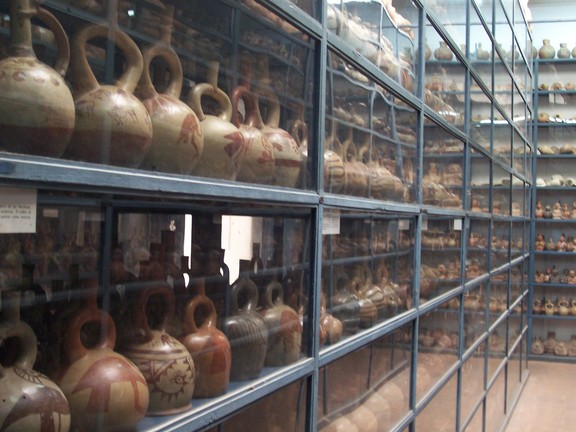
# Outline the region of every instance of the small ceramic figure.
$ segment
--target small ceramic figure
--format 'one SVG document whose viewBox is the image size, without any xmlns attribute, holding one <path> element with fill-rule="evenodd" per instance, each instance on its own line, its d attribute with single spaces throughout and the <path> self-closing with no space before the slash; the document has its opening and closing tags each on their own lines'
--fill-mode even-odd
<svg viewBox="0 0 576 432">
<path fill-rule="evenodd" d="M 544 216 L 544 206 L 543 206 L 541 201 L 538 201 L 536 205 L 535 212 L 535 217 L 538 218 L 543 218 Z"/>
<path fill-rule="evenodd" d="M 552 211 L 552 218 L 555 219 L 561 219 L 562 217 L 562 210 L 560 202 L 556 202 Z"/>
<path fill-rule="evenodd" d="M 561 218 L 564 219 L 569 219 L 571 215 L 571 212 L 569 208 L 567 203 L 563 203 L 562 206 Z"/>
<path fill-rule="evenodd" d="M 571 215 L 571 219 L 576 219 L 576 201 L 574 201 L 573 204 Z"/>
<path fill-rule="evenodd" d="M 543 234 L 539 233 L 538 235 L 537 233 L 535 244 L 535 250 L 538 251 L 544 251 L 546 246 L 545 240 L 545 236 Z"/>
<path fill-rule="evenodd" d="M 552 219 L 553 215 L 552 213 L 551 206 L 550 205 L 546 205 L 544 213 L 544 218 L 551 219 Z"/>
<path fill-rule="evenodd" d="M 556 250 L 560 252 L 562 252 L 566 251 L 566 245 L 567 245 L 564 234 L 562 234 L 559 239 L 556 246 Z"/>
<path fill-rule="evenodd" d="M 571 236 L 568 236 L 566 242 L 566 251 L 569 252 L 573 252 L 575 247 L 574 240 L 575 239 Z"/>
</svg>

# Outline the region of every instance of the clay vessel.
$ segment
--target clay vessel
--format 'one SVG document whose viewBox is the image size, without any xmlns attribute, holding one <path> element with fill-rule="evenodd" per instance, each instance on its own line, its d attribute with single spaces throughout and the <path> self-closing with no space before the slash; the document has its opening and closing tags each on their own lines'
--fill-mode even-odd
<svg viewBox="0 0 576 432">
<path fill-rule="evenodd" d="M 223 321 L 222 328 L 230 343 L 232 351 L 232 364 L 230 377 L 232 381 L 247 380 L 258 377 L 263 367 L 266 355 L 268 336 L 266 324 L 263 319 L 255 310 L 258 303 L 258 289 L 250 279 L 240 278 L 231 287 L 230 304 L 230 315 Z M 239 295 L 246 300 L 243 304 L 239 304 Z"/>
<path fill-rule="evenodd" d="M 6 151 L 53 157 L 60 157 L 64 152 L 71 138 L 75 120 L 74 105 L 72 96 L 63 78 L 67 70 L 70 54 L 68 40 L 62 27 L 53 15 L 41 8 L 30 8 L 30 0 L 11 0 L 10 5 L 10 44 L 8 49 L 9 57 L 0 61 L 0 149 Z M 32 31 L 30 21 L 33 15 L 45 22 L 54 34 L 58 51 L 58 57 L 53 69 L 37 60 L 32 47 Z"/>
<path fill-rule="evenodd" d="M 123 73 L 114 85 L 100 85 L 91 69 L 87 58 L 86 47 L 89 40 L 99 37 L 108 38 L 110 30 L 104 26 L 92 24 L 84 27 L 73 36 L 71 43 L 72 54 L 71 61 L 71 75 L 76 112 L 76 123 L 72 139 L 63 157 L 71 159 L 135 168 L 139 166 L 149 150 L 152 140 L 152 125 L 149 113 L 144 106 L 133 94 L 143 71 L 143 60 L 140 51 L 136 45 L 126 34 L 119 30 L 113 31 L 114 41 L 126 57 L 126 66 Z"/>
<path fill-rule="evenodd" d="M 440 46 L 434 50 L 434 56 L 436 60 L 450 61 L 452 60 L 454 55 L 452 51 L 448 46 L 446 42 L 440 40 L 439 44 Z"/>
<path fill-rule="evenodd" d="M 481 43 L 478 43 L 477 45 L 477 49 L 476 56 L 478 60 L 489 60 L 491 56 L 491 53 L 488 51 L 483 49 Z"/>
<path fill-rule="evenodd" d="M 108 314 L 92 307 L 85 307 L 77 312 L 71 320 L 64 336 L 63 347 L 67 359 L 55 380 L 66 396 L 70 405 L 72 420 L 71 424 L 72 430 L 91 431 L 97 430 L 132 431 L 146 413 L 149 401 L 149 393 L 146 381 L 136 366 L 123 356 L 113 351 L 116 339 L 116 329 L 113 321 Z M 98 323 L 105 332 L 99 340 L 89 348 L 85 346 L 81 336 L 84 325 Z"/>
<path fill-rule="evenodd" d="M 544 39 L 543 41 L 543 45 L 539 50 L 539 58 L 544 59 L 551 59 L 555 57 L 556 52 L 554 48 L 550 44 L 550 40 L 548 39 Z"/>
<path fill-rule="evenodd" d="M 65 432 L 69 430 L 71 420 L 70 409 L 67 399 L 57 385 L 44 375 L 34 370 L 33 366 L 37 356 L 37 341 L 33 331 L 25 322 L 18 321 L 4 321 L 0 323 L 0 344 L 4 349 L 7 359 L 0 358 L 0 385 L 2 397 L 0 405 L 0 430 L 5 431 L 23 432 L 36 431 L 56 431 Z M 9 360 L 6 365 L 2 360 Z M 17 342 L 12 345 L 9 341 Z M 15 348 L 13 352 L 9 347 Z"/>
<path fill-rule="evenodd" d="M 324 171 L 323 175 L 324 179 L 324 185 L 325 191 L 333 193 L 342 193 L 346 185 L 346 173 L 344 167 L 344 161 L 340 155 L 342 146 L 335 133 L 334 126 L 333 124 L 331 134 L 326 137 L 326 141 L 324 147 Z M 309 157 L 306 152 L 306 157 Z"/>
<path fill-rule="evenodd" d="M 198 118 L 192 109 L 179 99 L 183 82 L 183 72 L 181 63 L 175 51 L 170 45 L 171 17 L 167 15 L 161 42 L 146 48 L 143 52 L 144 69 L 136 93 L 143 103 L 151 117 L 153 136 L 150 148 L 141 166 L 142 169 L 187 175 L 191 173 L 198 161 L 203 151 L 204 145 L 204 139 Z M 150 74 L 151 62 L 157 58 L 162 58 L 167 64 L 170 74 L 170 81 L 163 93 L 159 94 L 154 87 Z"/>
<path fill-rule="evenodd" d="M 560 47 L 557 52 L 556 55 L 558 58 L 570 58 L 571 54 L 571 52 L 568 48 L 566 43 L 560 43 Z"/>
<path fill-rule="evenodd" d="M 273 148 L 275 161 L 275 167 L 274 184 L 286 187 L 295 187 L 299 178 L 301 169 L 303 156 L 299 144 L 293 136 L 285 130 L 279 127 L 280 121 L 280 103 L 278 98 L 271 88 L 266 86 L 258 89 L 260 100 L 264 100 L 268 104 L 267 116 L 263 121 L 262 133 L 267 137 Z"/>
<path fill-rule="evenodd" d="M 219 66 L 217 62 L 210 62 L 207 83 L 196 84 L 191 91 L 188 103 L 199 118 L 204 136 L 204 151 L 192 173 L 198 176 L 231 180 L 235 180 L 238 174 L 246 152 L 246 146 L 242 133 L 231 123 L 232 113 L 232 104 L 227 95 L 217 86 Z M 216 101 L 222 110 L 220 115 L 205 114 L 202 104 L 202 97 L 210 97 Z"/>
<path fill-rule="evenodd" d="M 203 293 L 203 288 L 199 288 L 200 293 L 187 303 L 185 311 L 184 333 L 178 340 L 186 347 L 192 356 L 196 370 L 197 375 L 193 394 L 195 398 L 201 398 L 214 397 L 224 393 L 229 385 L 231 364 L 231 349 L 230 344 L 224 333 L 217 329 L 217 314 L 213 303 Z M 203 320 L 199 326 L 195 318 L 198 310 Z"/>
<path fill-rule="evenodd" d="M 348 291 L 349 279 L 345 274 L 341 274 L 336 277 L 334 285 L 334 292 L 332 296 L 332 305 L 331 314 L 343 324 L 343 335 L 351 335 L 358 332 L 360 325 L 360 304 L 356 295 Z"/>
<path fill-rule="evenodd" d="M 245 156 L 237 177 L 237 181 L 265 184 L 271 184 L 275 168 L 274 150 L 267 136 L 262 132 L 263 124 L 258 107 L 258 102 L 256 96 L 246 86 L 237 86 L 233 91 L 231 96 L 232 108 L 232 122 L 239 130 L 243 137 L 245 145 Z M 244 102 L 245 113 L 243 121 L 240 120 L 240 115 L 238 111 L 238 106 L 240 99 Z"/>
<path fill-rule="evenodd" d="M 142 290 L 134 306 L 133 322 L 134 328 L 134 334 L 128 337 L 122 349 L 123 354 L 135 363 L 145 377 L 150 393 L 150 402 L 147 415 L 169 415 L 188 410 L 191 406 L 191 400 L 193 395 L 196 375 L 194 363 L 188 350 L 179 341 L 168 334 L 165 330 L 169 324 L 169 318 L 174 316 L 174 294 L 168 284 L 154 283 L 153 285 Z M 149 303 L 157 307 L 155 311 L 155 319 L 158 323 L 155 330 L 150 327 L 147 310 L 151 310 Z M 153 303 L 152 300 L 162 300 Z"/>
<path fill-rule="evenodd" d="M 284 290 L 282 286 L 279 282 L 271 282 L 266 286 L 264 300 L 264 309 L 260 312 L 266 324 L 268 331 L 268 342 L 265 363 L 266 366 L 283 366 L 296 362 L 299 358 L 301 353 L 302 337 L 302 326 L 297 312 L 289 306 L 284 303 L 283 298 Z"/>
<path fill-rule="evenodd" d="M 571 52 L 572 57 L 575 58 L 576 58 L 576 47 L 574 47 Z"/>
<path fill-rule="evenodd" d="M 368 141 L 371 137 L 367 136 L 367 141 L 359 151 L 359 156 L 360 160 L 370 159 L 366 163 L 369 174 L 369 183 L 371 196 L 378 199 L 393 200 L 403 200 L 405 189 L 404 184 L 400 178 L 395 175 L 378 160 L 374 151 L 373 153 L 374 158 L 368 158 L 370 145 Z"/>
<path fill-rule="evenodd" d="M 369 409 L 363 405 L 359 405 L 359 406 L 349 413 L 346 416 L 351 423 L 356 426 L 359 431 L 366 432 L 376 432 L 379 430 L 378 425 L 378 421 L 374 413 Z"/>
<path fill-rule="evenodd" d="M 308 159 L 308 138 L 309 132 L 307 124 L 303 120 L 297 119 L 293 121 L 293 122 L 290 128 L 290 133 L 297 145 L 299 150 L 299 155 L 297 159 L 300 161 L 300 167 L 297 172 L 298 175 L 294 181 L 294 186 L 299 185 L 299 187 L 306 188 L 309 186 L 307 167 Z M 286 173 L 285 178 L 289 178 L 288 173 Z M 294 175 L 296 171 L 290 170 Z"/>
<path fill-rule="evenodd" d="M 367 166 L 360 160 L 356 146 L 353 140 L 353 129 L 348 127 L 347 135 L 345 141 L 342 143 L 341 156 L 344 162 L 345 178 L 345 184 L 344 193 L 355 196 L 366 197 L 368 196 L 368 184 L 370 176 L 370 172 Z"/>
</svg>

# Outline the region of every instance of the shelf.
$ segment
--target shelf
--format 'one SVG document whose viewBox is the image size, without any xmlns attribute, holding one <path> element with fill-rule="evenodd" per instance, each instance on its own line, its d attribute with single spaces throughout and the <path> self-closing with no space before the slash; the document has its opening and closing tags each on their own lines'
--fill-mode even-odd
<svg viewBox="0 0 576 432">
<path fill-rule="evenodd" d="M 553 283 L 545 282 L 536 282 L 536 281 L 532 283 L 536 286 L 540 286 L 550 288 L 557 288 L 564 289 L 562 288 L 572 289 L 576 288 L 576 284 Z"/>
<path fill-rule="evenodd" d="M 576 219 L 564 219 L 544 218 L 534 218 L 535 222 L 541 224 L 576 224 Z"/>
<path fill-rule="evenodd" d="M 555 154 L 551 155 L 547 154 L 539 154 L 536 156 L 538 160 L 543 159 L 557 160 L 558 159 L 568 159 L 566 160 L 576 159 L 576 154 Z"/>
<path fill-rule="evenodd" d="M 535 256 L 552 256 L 565 257 L 576 256 L 576 251 L 572 252 L 568 252 L 548 251 L 534 251 Z"/>
</svg>

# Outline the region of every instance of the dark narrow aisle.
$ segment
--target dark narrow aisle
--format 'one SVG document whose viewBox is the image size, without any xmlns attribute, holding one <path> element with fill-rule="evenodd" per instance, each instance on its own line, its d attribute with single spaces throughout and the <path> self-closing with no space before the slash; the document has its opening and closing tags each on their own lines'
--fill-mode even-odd
<svg viewBox="0 0 576 432">
<path fill-rule="evenodd" d="M 528 365 L 530 373 L 525 389 L 522 393 L 505 432 L 553 432 L 576 431 L 576 405 L 574 401 L 576 394 L 576 365 L 572 364 L 532 361 Z"/>
</svg>

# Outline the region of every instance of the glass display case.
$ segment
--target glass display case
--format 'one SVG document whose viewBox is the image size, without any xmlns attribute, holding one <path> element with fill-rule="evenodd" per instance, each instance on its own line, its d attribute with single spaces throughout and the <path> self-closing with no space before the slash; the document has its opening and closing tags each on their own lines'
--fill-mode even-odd
<svg viewBox="0 0 576 432">
<path fill-rule="evenodd" d="M 574 60 L 554 57 L 546 58 L 545 52 L 536 62 L 537 89 L 535 93 L 538 103 L 534 127 L 537 144 L 536 186 L 534 196 L 535 208 L 533 228 L 534 234 L 532 249 L 534 253 L 531 316 L 531 353 L 534 358 L 544 358 L 552 360 L 569 361 L 576 355 L 570 324 L 573 318 L 573 299 L 572 285 L 576 280 L 572 276 L 575 271 L 572 264 L 574 233 L 574 196 L 572 183 L 574 155 L 572 149 L 574 107 L 573 103 L 570 72 Z M 549 45 L 552 49 L 560 48 Z"/>
<path fill-rule="evenodd" d="M 513 397 L 525 379 L 527 289 L 532 151 L 530 129 L 532 68 L 522 50 L 531 37 L 517 1 L 441 0 L 429 5 L 421 1 L 273 0 L 136 0 L 130 1 L 12 0 L 0 3 L 0 370 L 0 389 L 8 388 L 9 411 L 0 410 L 0 430 L 17 423 L 27 430 L 233 431 L 255 429 L 264 431 L 491 430 L 511 413 Z M 28 402 L 30 382 L 52 399 Z M 19 384 L 4 387 L 6 376 Z"/>
</svg>

